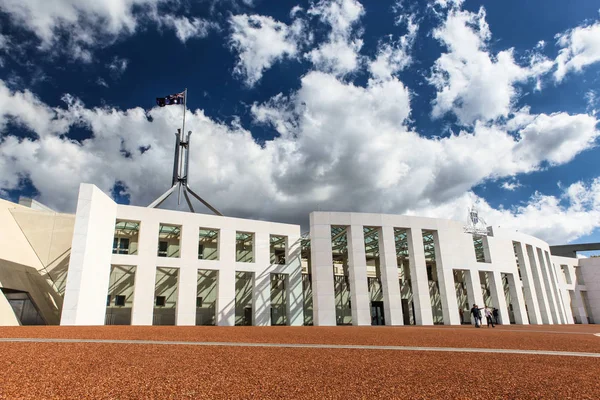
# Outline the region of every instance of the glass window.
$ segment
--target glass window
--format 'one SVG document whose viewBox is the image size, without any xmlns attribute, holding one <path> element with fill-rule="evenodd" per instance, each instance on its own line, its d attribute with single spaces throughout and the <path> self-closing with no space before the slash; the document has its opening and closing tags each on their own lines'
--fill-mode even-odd
<svg viewBox="0 0 600 400">
<path fill-rule="evenodd" d="M 279 264 L 281 265 L 286 263 L 285 256 L 286 250 L 287 236 L 282 236 L 270 235 L 270 260 L 271 264 Z"/>
<path fill-rule="evenodd" d="M 113 245 L 113 254 L 129 254 L 133 255 L 137 254 L 138 240 L 139 235 L 140 223 L 135 221 L 117 220 L 115 227 Z"/>
<path fill-rule="evenodd" d="M 127 238 L 120 238 L 119 240 L 119 244 L 118 248 L 119 248 L 118 254 L 128 254 L 129 252 L 129 239 Z"/>
<path fill-rule="evenodd" d="M 473 237 L 473 241 L 476 258 L 477 262 L 487 263 L 491 263 L 487 238 L 486 236 L 482 236 L 474 235 Z"/>
<path fill-rule="evenodd" d="M 164 241 L 160 241 L 159 243 L 158 256 L 163 257 L 167 257 L 168 247 L 168 242 Z"/>
<path fill-rule="evenodd" d="M 198 259 L 205 260 L 218 260 L 218 248 L 219 230 L 215 229 L 207 228 L 200 228 L 199 231 Z"/>
<path fill-rule="evenodd" d="M 236 262 L 254 262 L 254 253 L 253 255 L 254 247 L 254 233 L 236 232 Z"/>
<path fill-rule="evenodd" d="M 172 225 L 160 224 L 159 228 L 158 249 L 158 256 L 163 257 L 177 258 L 180 257 L 180 248 L 181 230 L 181 226 Z"/>
<path fill-rule="evenodd" d="M 160 307 L 164 307 L 166 303 L 166 297 L 164 296 L 156 296 L 156 306 Z"/>
<path fill-rule="evenodd" d="M 118 306 L 125 306 L 125 299 L 126 299 L 125 295 L 119 295 L 115 296 L 115 305 Z"/>
</svg>

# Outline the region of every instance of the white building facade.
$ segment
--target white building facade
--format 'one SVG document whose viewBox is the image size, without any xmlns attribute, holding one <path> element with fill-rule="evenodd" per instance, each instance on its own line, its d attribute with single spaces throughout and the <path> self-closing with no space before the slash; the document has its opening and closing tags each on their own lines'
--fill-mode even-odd
<svg viewBox="0 0 600 400">
<path fill-rule="evenodd" d="M 210 300 L 215 315 L 210 324 L 232 327 L 236 322 L 236 272 L 249 276 L 251 315 L 243 315 L 247 320 L 242 324 L 271 325 L 272 275 L 280 276 L 285 290 L 285 325 L 303 325 L 302 280 L 300 257 L 300 226 L 140 207 L 118 205 L 108 196 L 92 185 L 82 185 L 79 194 L 71 257 L 61 320 L 61 325 L 104 325 L 107 321 L 107 310 L 126 308 L 130 314 L 130 324 L 135 325 L 163 324 L 168 310 L 172 311 L 174 319 L 165 324 L 184 325 L 196 325 L 198 310 L 207 299 L 199 300 L 198 291 L 199 271 L 214 272 L 216 277 Z M 124 246 L 117 240 L 115 227 L 120 221 L 137 225 L 137 242 L 134 247 L 131 242 Z M 200 243 L 200 231 L 217 232 L 216 248 L 209 260 L 203 258 L 205 253 Z M 270 254 L 272 237 L 283 238 L 284 257 L 272 261 Z M 119 275 L 110 272 L 119 266 L 126 273 Z M 127 278 L 127 271 L 133 271 L 131 279 Z M 115 291 L 121 283 L 123 289 Z M 119 277 L 111 283 L 111 277 Z"/>
<path fill-rule="evenodd" d="M 326 212 L 313 212 L 310 217 L 311 260 L 315 325 L 335 325 L 340 323 L 340 313 L 335 294 L 335 277 L 331 269 L 335 262 L 336 235 L 331 231 L 344 232 L 346 245 L 347 261 L 343 256 L 340 261 L 347 270 L 351 309 L 351 324 L 356 325 L 371 325 L 378 313 L 383 313 L 385 325 L 401 325 L 409 323 L 420 325 L 444 324 L 455 325 L 470 322 L 469 308 L 474 304 L 497 308 L 501 323 L 532 324 L 562 324 L 578 322 L 587 323 L 592 310 L 580 301 L 575 309 L 575 321 L 570 295 L 562 274 L 556 272 L 561 265 L 578 266 L 578 259 L 552 257 L 547 243 L 529 235 L 493 227 L 488 228 L 489 234 L 482 236 L 465 233 L 463 224 L 452 220 L 393 215 Z M 369 282 L 369 276 L 380 282 L 381 292 L 379 305 L 373 306 L 373 284 Z M 578 285 L 572 290 L 575 298 L 589 288 Z M 598 278 L 595 274 L 589 280 L 594 282 L 594 288 L 598 288 Z M 596 291 L 587 296 L 594 300 Z"/>
<path fill-rule="evenodd" d="M 499 322 L 503 324 L 552 324 L 597 323 L 600 316 L 600 258 L 582 259 L 552 256 L 548 244 L 535 237 L 497 227 L 488 227 L 486 233 L 468 234 L 459 221 L 398 215 L 328 212 L 310 213 L 310 233 L 301 236 L 301 226 L 117 204 L 94 185 L 81 184 L 69 255 L 63 252 L 68 268 L 66 282 L 56 294 L 62 299 L 60 325 L 94 325 L 117 324 L 144 325 L 253 325 L 257 326 L 278 325 L 456 325 L 473 323 L 469 311 L 473 304 L 497 309 Z"/>
</svg>

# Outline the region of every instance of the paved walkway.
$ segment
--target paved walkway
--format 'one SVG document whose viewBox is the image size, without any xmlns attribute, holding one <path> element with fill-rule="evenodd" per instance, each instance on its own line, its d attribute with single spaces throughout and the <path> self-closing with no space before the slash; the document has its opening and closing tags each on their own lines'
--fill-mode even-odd
<svg viewBox="0 0 600 400">
<path fill-rule="evenodd" d="M 0 343 L 12 342 L 39 343 L 86 343 L 119 344 L 160 345 L 209 346 L 242 347 L 294 348 L 331 349 L 387 350 L 398 351 L 450 352 L 479 353 L 522 354 L 552 356 L 567 356 L 600 358 L 600 353 L 573 352 L 561 351 L 507 349 L 479 348 L 428 347 L 400 346 L 355 345 L 312 344 L 270 343 L 215 342 L 162 341 L 139 340 L 84 339 L 22 338 L 0 338 Z"/>
</svg>

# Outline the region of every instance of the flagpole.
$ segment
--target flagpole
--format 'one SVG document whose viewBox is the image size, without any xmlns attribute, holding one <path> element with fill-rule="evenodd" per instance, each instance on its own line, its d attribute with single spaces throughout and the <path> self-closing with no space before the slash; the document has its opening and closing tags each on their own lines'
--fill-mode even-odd
<svg viewBox="0 0 600 400">
<path fill-rule="evenodd" d="M 184 99 L 183 108 L 184 106 L 183 115 L 183 119 L 182 132 L 185 138 L 185 122 L 187 103 L 187 88 L 185 88 L 184 93 Z"/>
<path fill-rule="evenodd" d="M 186 112 L 187 104 L 187 88 L 185 88 L 184 93 L 183 114 L 183 118 L 181 135 L 180 137 L 182 142 L 186 142 L 185 121 Z M 182 187 L 181 182 L 180 182 L 178 190 L 178 206 L 180 203 L 181 193 Z M 183 154 L 181 158 L 180 156 L 179 165 L 179 171 L 181 171 L 183 163 Z"/>
</svg>

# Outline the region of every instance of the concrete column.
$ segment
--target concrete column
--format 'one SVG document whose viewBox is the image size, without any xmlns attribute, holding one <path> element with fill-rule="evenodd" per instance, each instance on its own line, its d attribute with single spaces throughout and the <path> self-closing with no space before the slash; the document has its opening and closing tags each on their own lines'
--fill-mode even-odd
<svg viewBox="0 0 600 400">
<path fill-rule="evenodd" d="M 111 267 L 112 249 L 117 209 L 116 203 L 108 196 L 95 186 L 90 184 L 80 184 L 75 224 L 73 234 L 69 269 L 61 318 L 61 325 L 104 325 L 106 310 L 106 300 L 108 291 Z"/>
<path fill-rule="evenodd" d="M 538 304 L 537 294 L 533 277 L 532 272 L 533 269 L 530 263 L 529 258 L 525 256 L 525 248 L 520 242 L 516 242 L 517 256 L 520 268 L 523 285 L 523 289 L 525 297 L 525 302 L 527 306 L 527 311 L 529 318 L 531 324 L 542 324 L 542 321 L 539 303 Z"/>
<path fill-rule="evenodd" d="M 566 310 L 565 309 L 566 314 L 565 316 L 567 320 L 567 324 L 572 324 L 576 323 L 572 305 L 573 300 L 570 294 L 569 290 L 563 287 L 561 290 L 563 296 L 563 300 L 565 304 Z"/>
<path fill-rule="evenodd" d="M 271 275 L 268 270 L 260 274 L 257 273 L 253 273 L 253 320 L 252 322 L 254 326 L 271 326 L 271 320 L 270 314 L 271 304 Z"/>
<path fill-rule="evenodd" d="M 136 266 L 134 292 L 132 310 L 132 325 L 152 325 L 154 310 L 156 277 L 159 225 L 159 221 L 144 221 L 140 226 L 138 249 L 138 265 Z"/>
<path fill-rule="evenodd" d="M 176 314 L 175 324 L 183 326 L 194 326 L 196 323 L 196 307 L 197 289 L 198 271 L 197 267 L 198 253 L 199 227 L 192 225 L 184 225 L 181 230 L 180 263 L 180 267 L 178 272 Z"/>
<path fill-rule="evenodd" d="M 527 313 L 525 306 L 525 301 L 522 290 L 521 286 L 521 282 L 516 279 L 514 274 L 506 274 L 508 279 L 509 286 L 509 290 L 512 302 L 514 315 L 516 324 L 529 324 Z"/>
<path fill-rule="evenodd" d="M 370 300 L 367 277 L 367 271 L 365 250 L 364 243 L 364 234 L 363 227 L 359 225 L 353 225 L 347 228 L 348 258 L 348 267 L 350 286 L 352 320 L 352 324 L 362 326 L 371 325 L 371 319 Z"/>
<path fill-rule="evenodd" d="M 198 270 L 192 266 L 185 267 L 180 267 L 178 273 L 176 314 L 175 325 L 182 326 L 194 326 L 196 323 L 196 306 L 197 288 Z"/>
<path fill-rule="evenodd" d="M 416 323 L 416 325 L 433 325 L 433 319 L 426 266 L 426 263 L 423 244 L 422 230 L 418 228 L 407 229 L 407 240 L 409 256 L 409 264 L 411 275 L 411 282 Z"/>
<path fill-rule="evenodd" d="M 222 326 L 235 326 L 235 274 L 236 258 L 235 243 L 236 231 L 232 229 L 221 229 L 219 239 L 219 256 L 220 270 L 218 271 L 216 311 L 217 317 L 217 325 Z"/>
<path fill-rule="evenodd" d="M 557 307 L 558 315 L 560 319 L 560 323 L 567 324 L 565 306 L 562 296 L 559 283 L 556 269 L 555 265 L 551 261 L 549 253 L 545 250 L 544 253 L 548 268 L 549 272 L 549 278 L 551 282 L 552 289 L 555 296 Z"/>
<path fill-rule="evenodd" d="M 434 241 L 436 260 L 436 266 L 440 296 L 442 307 L 444 325 L 460 325 L 460 318 L 457 301 L 453 270 L 449 264 L 444 262 L 448 259 L 446 255 L 451 253 L 452 237 L 445 231 L 434 231 L 433 235 Z"/>
<path fill-rule="evenodd" d="M 572 306 L 574 300 L 571 295 L 569 290 L 567 289 L 567 285 L 569 286 L 573 283 L 573 279 L 571 273 L 572 266 L 568 265 L 565 265 L 566 268 L 563 274 L 562 266 L 556 271 L 557 275 L 557 280 L 562 283 L 559 283 L 559 290 L 561 291 L 565 312 L 566 324 L 574 324 L 576 315 L 574 313 L 574 305 Z"/>
<path fill-rule="evenodd" d="M 257 272 L 253 274 L 253 292 L 252 296 L 253 314 L 253 325 L 258 326 L 271 326 L 271 285 L 270 281 L 272 268 L 268 268 L 261 273 Z M 265 265 L 270 265 L 270 237 L 269 233 L 259 232 L 254 235 L 253 241 L 254 253 L 254 260 L 256 264 L 260 266 Z"/>
<path fill-rule="evenodd" d="M 311 216 L 310 237 L 311 241 L 311 275 L 313 294 L 313 320 L 315 326 L 336 326 L 336 320 L 334 280 L 331 235 L 331 226 L 328 224 L 313 223 L 314 213 Z"/>
<path fill-rule="evenodd" d="M 139 265 L 136 267 L 135 278 L 134 295 L 133 299 L 131 323 L 133 325 L 152 325 L 153 321 L 155 294 L 156 266 L 149 264 L 144 265 Z"/>
<path fill-rule="evenodd" d="M 560 320 L 559 316 L 557 303 L 554 292 L 552 286 L 549 269 L 541 249 L 536 248 L 536 253 L 538 257 L 540 267 L 542 272 L 543 282 L 544 287 L 547 294 L 548 303 L 552 317 L 553 323 L 560 324 Z"/>
<path fill-rule="evenodd" d="M 476 270 L 464 270 L 465 285 L 467 286 L 467 294 L 469 305 L 469 310 L 475 303 L 479 307 L 483 307 L 484 303 L 483 296 L 481 289 L 481 284 L 479 276 L 479 272 Z M 474 320 L 472 315 L 470 315 L 471 320 L 474 325 Z"/>
<path fill-rule="evenodd" d="M 499 271 L 493 271 L 491 272 L 487 272 L 492 299 L 494 306 L 498 309 L 502 325 L 510 325 L 510 319 L 503 286 L 501 274 Z"/>
<path fill-rule="evenodd" d="M 302 279 L 301 252 L 301 236 L 288 236 L 286 246 L 286 268 L 288 272 L 286 278 L 287 302 L 286 300 L 287 322 L 289 326 L 302 326 L 304 323 L 304 310 L 303 306 L 304 302 L 303 294 Z"/>
<path fill-rule="evenodd" d="M 395 243 L 394 231 L 393 227 L 385 226 L 379 230 L 379 243 L 380 265 L 382 289 L 383 292 L 385 325 L 403 325 L 403 316 L 400 291 L 396 250 Z"/>
<path fill-rule="evenodd" d="M 581 295 L 581 291 L 577 288 L 576 287 L 574 291 L 574 295 L 575 307 L 578 314 L 578 318 L 581 322 L 583 324 L 589 324 L 588 318 L 586 312 L 585 305 L 584 307 L 583 299 Z"/>
<path fill-rule="evenodd" d="M 532 246 L 526 244 L 526 249 L 532 273 L 533 280 L 537 296 L 538 303 L 540 308 L 541 319 L 543 324 L 553 324 L 551 313 L 549 309 L 548 301 L 543 283 L 543 279 L 539 265 L 537 255 Z"/>
</svg>

